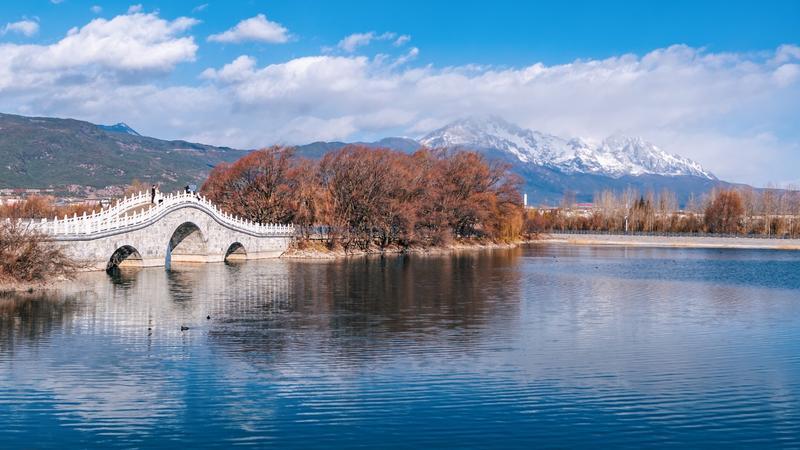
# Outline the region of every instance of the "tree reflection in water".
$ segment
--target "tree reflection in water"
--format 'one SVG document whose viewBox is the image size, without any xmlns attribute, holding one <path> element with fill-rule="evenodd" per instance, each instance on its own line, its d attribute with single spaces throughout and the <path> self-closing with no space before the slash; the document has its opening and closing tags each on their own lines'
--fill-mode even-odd
<svg viewBox="0 0 800 450">
<path fill-rule="evenodd" d="M 17 294 L 0 296 L 0 349 L 4 352 L 12 352 L 17 345 L 33 345 L 43 336 L 47 336 L 60 327 L 68 326 L 74 319 L 79 306 L 74 296 L 51 292 L 42 294 Z"/>
</svg>

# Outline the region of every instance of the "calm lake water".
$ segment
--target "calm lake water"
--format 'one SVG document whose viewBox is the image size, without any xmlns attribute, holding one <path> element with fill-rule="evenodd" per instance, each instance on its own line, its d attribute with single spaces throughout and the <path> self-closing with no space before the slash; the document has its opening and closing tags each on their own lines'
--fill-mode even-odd
<svg viewBox="0 0 800 450">
<path fill-rule="evenodd" d="M 443 256 L 404 256 L 317 262 L 280 260 L 126 272 L 86 274 L 56 297 L 0 299 L 0 448 L 243 446 L 287 448 L 478 448 L 691 446 L 800 447 L 800 252 L 579 247 L 548 245 Z"/>
</svg>

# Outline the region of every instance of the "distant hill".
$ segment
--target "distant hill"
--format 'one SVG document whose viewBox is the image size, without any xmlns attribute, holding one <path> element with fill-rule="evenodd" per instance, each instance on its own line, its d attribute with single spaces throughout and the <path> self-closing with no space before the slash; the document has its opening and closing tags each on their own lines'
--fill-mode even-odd
<svg viewBox="0 0 800 450">
<path fill-rule="evenodd" d="M 125 185 L 136 179 L 149 183 L 161 183 L 164 189 L 175 189 L 190 183 L 201 184 L 213 166 L 222 162 L 236 161 L 248 151 L 181 141 L 170 141 L 142 136 L 125 124 L 102 126 L 83 121 L 68 119 L 32 117 L 4 114 L 0 114 L 0 188 L 36 188 L 59 187 L 75 184 L 99 188 L 117 185 Z"/>
<path fill-rule="evenodd" d="M 124 186 L 137 179 L 148 184 L 159 183 L 165 191 L 178 189 L 187 184 L 201 185 L 211 168 L 222 162 L 233 162 L 250 151 L 189 142 L 180 140 L 171 141 L 143 136 L 126 124 L 100 125 L 73 119 L 30 117 L 0 113 L 0 188 L 63 188 L 70 185 L 90 186 L 97 189 L 109 186 Z M 296 155 L 317 160 L 326 153 L 349 145 L 343 142 L 316 142 L 296 147 Z M 376 142 L 360 144 L 372 147 L 384 147 L 412 153 L 421 146 L 417 141 L 404 138 L 386 138 Z"/>
<path fill-rule="evenodd" d="M 295 155 L 301 157 L 312 159 L 319 159 L 327 153 L 333 151 L 338 150 L 348 145 L 361 145 L 372 148 L 386 148 L 407 153 L 412 153 L 422 147 L 421 143 L 409 138 L 392 137 L 390 138 L 384 138 L 378 141 L 372 142 L 360 142 L 350 143 L 334 141 L 335 142 L 326 142 L 320 141 L 295 147 Z"/>
</svg>

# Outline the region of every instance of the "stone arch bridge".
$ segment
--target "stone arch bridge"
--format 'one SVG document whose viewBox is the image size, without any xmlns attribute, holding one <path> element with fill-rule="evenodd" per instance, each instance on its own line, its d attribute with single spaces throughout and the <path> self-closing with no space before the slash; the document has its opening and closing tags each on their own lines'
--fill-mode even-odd
<svg viewBox="0 0 800 450">
<path fill-rule="evenodd" d="M 152 205 L 149 193 L 143 192 L 124 199 L 110 207 L 87 215 L 30 221 L 30 226 L 50 236 L 53 241 L 64 247 L 68 254 L 96 270 L 108 270 L 116 267 L 135 266 L 147 267 L 158 266 L 169 266 L 173 263 L 195 263 L 218 262 L 233 259 L 258 259 L 278 257 L 286 250 L 294 235 L 293 225 L 259 224 L 226 214 L 202 196 L 192 193 L 177 193 L 158 196 Z"/>
</svg>

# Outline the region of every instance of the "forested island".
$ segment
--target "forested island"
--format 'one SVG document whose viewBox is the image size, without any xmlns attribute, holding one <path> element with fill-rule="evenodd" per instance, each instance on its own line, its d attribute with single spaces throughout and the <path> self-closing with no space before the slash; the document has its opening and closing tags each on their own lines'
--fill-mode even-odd
<svg viewBox="0 0 800 450">
<path fill-rule="evenodd" d="M 318 160 L 293 157 L 292 148 L 274 147 L 254 152 L 233 163 L 217 166 L 202 187 L 201 194 L 231 213 L 262 223 L 294 223 L 298 228 L 297 245 L 302 249 L 315 239 L 329 250 L 341 249 L 345 252 L 437 247 L 445 248 L 459 242 L 516 242 L 523 232 L 524 213 L 518 180 L 503 163 L 488 161 L 478 153 L 465 151 L 421 150 L 411 154 L 385 149 L 375 149 L 354 145 L 328 153 Z"/>
</svg>

